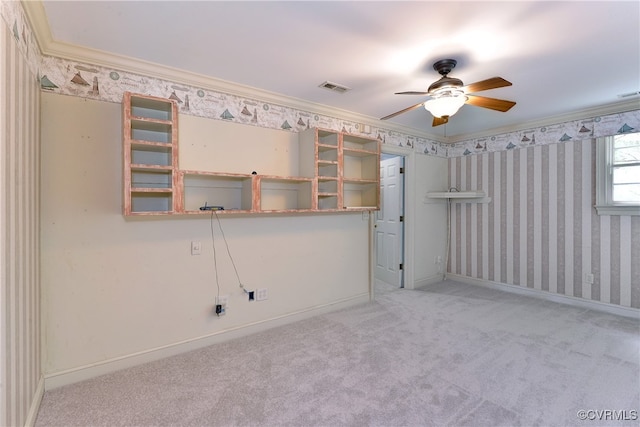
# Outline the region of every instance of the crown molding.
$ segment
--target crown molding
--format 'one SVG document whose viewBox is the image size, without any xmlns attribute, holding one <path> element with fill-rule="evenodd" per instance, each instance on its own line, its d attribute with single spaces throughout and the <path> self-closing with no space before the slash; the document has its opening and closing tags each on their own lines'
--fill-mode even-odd
<svg viewBox="0 0 640 427">
<path fill-rule="evenodd" d="M 99 50 L 57 41 L 52 36 L 42 1 L 23 1 L 24 10 L 33 30 L 42 55 L 87 63 L 107 68 L 111 68 L 205 89 L 248 98 L 259 99 L 266 102 L 354 122 L 427 139 L 432 141 L 445 142 L 443 138 L 420 130 L 390 123 L 386 123 L 382 126 L 378 118 L 303 100 L 201 74 L 122 55 L 114 54 Z"/>
<path fill-rule="evenodd" d="M 22 0 L 21 4 L 32 31 L 41 54 L 44 55 L 45 48 L 50 45 L 53 41 L 45 10 L 42 1 L 38 0 L 34 1 L 28 1 Z"/>
</svg>

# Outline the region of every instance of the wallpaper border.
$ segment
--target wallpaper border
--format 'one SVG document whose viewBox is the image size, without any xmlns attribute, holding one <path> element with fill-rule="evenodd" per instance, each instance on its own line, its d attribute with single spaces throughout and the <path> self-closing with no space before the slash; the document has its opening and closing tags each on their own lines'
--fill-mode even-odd
<svg viewBox="0 0 640 427">
<path fill-rule="evenodd" d="M 177 102 L 180 113 L 201 117 L 293 132 L 298 132 L 311 127 L 318 127 L 370 137 L 375 137 L 384 144 L 410 149 L 419 153 L 446 158 L 448 144 L 412 135 L 326 115 L 307 111 L 255 98 L 251 98 L 153 77 L 146 76 L 117 69 L 49 56 L 44 56 L 41 63 L 42 71 L 40 84 L 43 91 L 116 103 L 122 102 L 123 94 L 127 91 L 171 99 Z"/>
<path fill-rule="evenodd" d="M 312 112 L 258 99 L 241 96 L 128 72 L 49 56 L 44 56 L 42 60 L 41 90 L 68 95 L 119 103 L 125 91 L 147 94 L 177 100 L 180 113 L 274 129 L 298 132 L 311 127 L 317 127 L 377 138 L 384 144 L 411 149 L 421 154 L 447 158 L 452 158 L 487 152 L 505 151 L 539 145 L 544 145 L 591 139 L 621 133 L 637 132 L 640 128 L 640 109 L 631 111 L 591 117 L 477 138 L 451 144 L 339 118 Z"/>
<path fill-rule="evenodd" d="M 34 34 L 20 2 L 18 1 L 12 1 L 0 0 L 0 16 L 5 22 L 11 33 L 16 41 L 16 45 L 24 58 L 31 72 L 35 76 L 39 76 L 40 59 L 41 55 Z"/>
</svg>

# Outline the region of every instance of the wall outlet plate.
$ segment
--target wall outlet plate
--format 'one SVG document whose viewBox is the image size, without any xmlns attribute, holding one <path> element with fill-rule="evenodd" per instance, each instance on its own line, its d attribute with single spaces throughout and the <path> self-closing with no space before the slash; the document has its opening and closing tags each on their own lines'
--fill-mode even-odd
<svg viewBox="0 0 640 427">
<path fill-rule="evenodd" d="M 255 291 L 256 295 L 256 300 L 259 301 L 267 300 L 268 299 L 267 295 L 267 289 L 265 288 L 260 288 L 262 289 L 258 289 Z"/>
</svg>

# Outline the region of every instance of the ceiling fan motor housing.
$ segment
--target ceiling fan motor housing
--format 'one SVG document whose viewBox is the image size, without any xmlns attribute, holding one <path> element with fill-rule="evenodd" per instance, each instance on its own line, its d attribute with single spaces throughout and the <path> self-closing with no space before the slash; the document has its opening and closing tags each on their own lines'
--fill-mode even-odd
<svg viewBox="0 0 640 427">
<path fill-rule="evenodd" d="M 442 75 L 440 79 L 430 85 L 427 92 L 432 92 L 447 87 L 455 88 L 459 88 L 463 86 L 463 82 L 459 79 L 453 78 L 447 76 L 457 64 L 457 61 L 453 59 L 444 59 L 434 62 L 433 67 L 438 73 Z"/>
<path fill-rule="evenodd" d="M 463 82 L 460 79 L 444 76 L 438 80 L 430 85 L 427 92 L 431 93 L 441 89 L 449 87 L 450 88 L 460 88 L 463 86 Z"/>
</svg>

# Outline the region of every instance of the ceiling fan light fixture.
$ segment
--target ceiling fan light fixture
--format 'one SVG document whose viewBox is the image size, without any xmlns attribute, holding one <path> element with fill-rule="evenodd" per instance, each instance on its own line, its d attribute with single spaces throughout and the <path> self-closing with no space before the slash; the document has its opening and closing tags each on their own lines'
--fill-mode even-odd
<svg viewBox="0 0 640 427">
<path fill-rule="evenodd" d="M 464 91 L 456 90 L 454 91 L 448 91 L 440 95 L 436 95 L 433 99 L 429 100 L 424 103 L 424 108 L 434 116 L 439 118 L 452 116 L 464 105 L 468 98 L 465 96 Z"/>
</svg>

